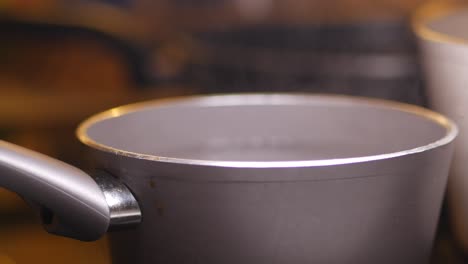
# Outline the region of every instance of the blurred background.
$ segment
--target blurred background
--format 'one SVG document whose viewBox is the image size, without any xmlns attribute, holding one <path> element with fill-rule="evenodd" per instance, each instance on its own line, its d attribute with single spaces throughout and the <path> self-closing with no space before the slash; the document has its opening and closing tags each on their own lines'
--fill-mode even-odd
<svg viewBox="0 0 468 264">
<path fill-rule="evenodd" d="M 267 91 L 322 92 L 358 95 L 396 100 L 425 106 L 424 84 L 420 77 L 415 40 L 410 30 L 409 19 L 412 12 L 427 1 L 419 0 L 68 0 L 0 0 L 0 138 L 14 142 L 79 166 L 84 164 L 84 149 L 74 137 L 74 130 L 80 121 L 92 114 L 115 106 L 136 101 L 188 94 Z M 110 263 L 106 239 L 91 243 L 78 242 L 49 235 L 42 230 L 36 218 L 20 198 L 0 188 L 0 263 Z M 464 258 L 454 244 L 446 224 L 446 217 L 443 212 L 434 251 L 433 263 L 464 263 Z"/>
</svg>

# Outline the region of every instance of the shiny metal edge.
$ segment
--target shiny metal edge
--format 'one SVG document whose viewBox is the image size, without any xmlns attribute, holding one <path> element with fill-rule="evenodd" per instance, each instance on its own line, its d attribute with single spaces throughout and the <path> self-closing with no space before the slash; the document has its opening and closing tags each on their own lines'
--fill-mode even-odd
<svg viewBox="0 0 468 264">
<path fill-rule="evenodd" d="M 423 39 L 428 40 L 435 42 L 445 43 L 459 45 L 468 45 L 468 39 L 461 38 L 449 35 L 432 29 L 428 26 L 428 22 L 442 17 L 455 12 L 462 9 L 468 9 L 468 5 L 461 3 L 438 1 L 433 2 L 429 2 L 422 5 L 411 15 L 411 26 L 414 33 L 419 37 Z"/>
<path fill-rule="evenodd" d="M 130 190 L 122 183 L 115 178 L 102 171 L 95 171 L 92 175 L 97 184 L 101 190 L 104 196 L 109 209 L 109 215 L 110 219 L 108 231 L 118 230 L 124 228 L 136 226 L 142 221 L 142 213 L 138 202 Z"/>
<path fill-rule="evenodd" d="M 142 159 L 169 163 L 225 167 L 250 168 L 276 168 L 326 166 L 356 163 L 387 159 L 423 152 L 451 143 L 456 137 L 458 133 L 458 127 L 453 121 L 438 113 L 422 107 L 393 101 L 355 96 L 322 94 L 276 93 L 246 93 L 244 94 L 208 95 L 185 96 L 152 100 L 120 106 L 94 115 L 82 122 L 76 130 L 76 135 L 82 143 L 92 148 L 106 152 L 138 159 Z M 376 155 L 333 159 L 286 161 L 218 161 L 176 158 L 159 156 L 133 152 L 111 147 L 95 141 L 87 135 L 88 128 L 101 121 L 150 108 L 178 105 L 196 105 L 206 107 L 265 104 L 274 105 L 282 105 L 304 103 L 315 103 L 321 98 L 328 100 L 322 103 L 328 104 L 332 101 L 338 103 L 343 102 L 358 103 L 401 111 L 420 116 L 440 125 L 446 129 L 446 134 L 441 138 L 426 145 L 401 151 Z"/>
</svg>

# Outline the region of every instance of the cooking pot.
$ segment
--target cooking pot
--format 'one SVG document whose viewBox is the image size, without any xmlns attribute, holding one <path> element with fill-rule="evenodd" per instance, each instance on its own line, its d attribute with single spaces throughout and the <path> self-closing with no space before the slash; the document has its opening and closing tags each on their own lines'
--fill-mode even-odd
<svg viewBox="0 0 468 264">
<path fill-rule="evenodd" d="M 110 242 L 114 263 L 175 263 L 232 264 L 289 263 L 425 263 L 429 258 L 450 163 L 453 141 L 457 133 L 456 125 L 441 115 L 420 107 L 388 101 L 342 96 L 286 94 L 241 94 L 204 96 L 140 103 L 116 108 L 91 117 L 79 126 L 77 133 L 79 139 L 89 147 L 94 170 L 86 172 L 43 155 L 6 142 L 0 142 L 0 185 L 16 192 L 40 208 L 42 221 L 49 232 L 87 241 L 97 239 L 111 229 Z"/>
<path fill-rule="evenodd" d="M 450 117 L 458 123 L 462 132 L 457 144 L 448 189 L 447 199 L 449 216 L 453 234 L 461 247 L 468 253 L 468 231 L 467 227 L 468 217 L 468 165 L 465 161 L 468 156 L 468 123 L 466 119 L 466 104 L 468 100 L 467 86 L 468 80 L 468 36 L 466 28 L 468 21 L 468 5 L 461 3 L 441 3 L 428 4 L 420 8 L 414 15 L 414 29 L 419 39 L 422 65 L 427 85 L 427 94 L 429 106 L 434 109 Z"/>
</svg>

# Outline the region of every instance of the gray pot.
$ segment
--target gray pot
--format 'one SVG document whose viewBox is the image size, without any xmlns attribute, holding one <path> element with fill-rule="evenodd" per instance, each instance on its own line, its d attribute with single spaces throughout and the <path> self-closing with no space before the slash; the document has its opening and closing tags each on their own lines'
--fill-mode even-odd
<svg viewBox="0 0 468 264">
<path fill-rule="evenodd" d="M 272 94 L 210 96 L 141 103 L 113 109 L 90 118 L 78 128 L 78 138 L 90 148 L 95 170 L 91 175 L 71 166 L 6 142 L 0 142 L 0 184 L 20 194 L 33 203 L 40 206 L 45 227 L 50 232 L 84 240 L 94 240 L 113 228 L 110 241 L 114 263 L 201 263 L 205 264 L 340 263 L 423 263 L 428 261 L 434 236 L 450 163 L 453 142 L 458 130 L 451 121 L 436 113 L 419 107 L 386 101 L 340 96 Z"/>
<path fill-rule="evenodd" d="M 414 15 L 414 29 L 419 39 L 419 44 L 424 75 L 427 85 L 427 94 L 430 107 L 446 115 L 454 120 L 459 124 L 461 133 L 456 146 L 453 165 L 449 182 L 447 199 L 450 219 L 453 234 L 467 255 L 468 251 L 468 231 L 467 227 L 468 217 L 468 164 L 466 160 L 468 156 L 468 121 L 466 117 L 466 106 L 468 99 L 467 83 L 468 79 L 468 37 L 467 33 L 468 17 L 468 5 L 462 2 L 456 3 L 440 1 L 428 4 L 420 8 Z"/>
</svg>

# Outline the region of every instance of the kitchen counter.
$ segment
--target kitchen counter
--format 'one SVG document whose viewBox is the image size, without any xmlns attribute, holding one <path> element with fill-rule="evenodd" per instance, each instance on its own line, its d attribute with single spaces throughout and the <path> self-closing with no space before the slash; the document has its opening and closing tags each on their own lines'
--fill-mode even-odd
<svg viewBox="0 0 468 264">
<path fill-rule="evenodd" d="M 0 264 L 14 263 L 16 264 L 41 263 L 56 264 L 60 263 L 75 264 L 103 264 L 110 263 L 108 252 L 107 242 L 105 238 L 95 242 L 82 242 L 60 237 L 49 235 L 39 225 L 25 224 L 9 225 L 5 225 L 0 228 Z"/>
</svg>

